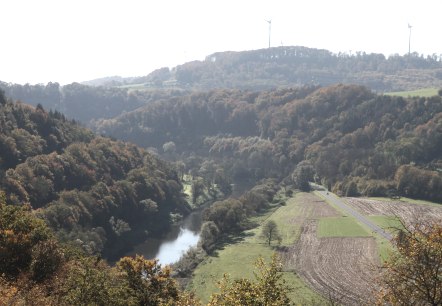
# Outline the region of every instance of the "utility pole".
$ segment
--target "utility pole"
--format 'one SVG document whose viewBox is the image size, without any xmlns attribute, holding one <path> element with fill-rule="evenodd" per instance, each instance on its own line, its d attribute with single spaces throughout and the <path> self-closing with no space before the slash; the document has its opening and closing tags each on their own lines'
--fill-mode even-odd
<svg viewBox="0 0 442 306">
<path fill-rule="evenodd" d="M 269 25 L 269 46 L 268 46 L 270 49 L 271 45 L 271 26 L 272 20 L 266 20 L 266 21 Z"/>
<path fill-rule="evenodd" d="M 409 31 L 409 50 L 408 54 L 410 58 L 411 52 L 411 31 L 412 27 L 409 23 L 408 25 Z"/>
</svg>

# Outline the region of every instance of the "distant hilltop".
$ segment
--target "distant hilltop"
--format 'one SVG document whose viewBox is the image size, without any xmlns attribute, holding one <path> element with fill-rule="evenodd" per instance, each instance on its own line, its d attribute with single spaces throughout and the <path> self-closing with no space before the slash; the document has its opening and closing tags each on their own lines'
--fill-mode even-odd
<svg viewBox="0 0 442 306">
<path fill-rule="evenodd" d="M 83 83 L 88 85 L 113 87 L 118 86 L 141 88 L 165 88 L 207 90 L 218 88 L 232 88 L 258 90 L 303 85 L 320 85 L 325 86 L 338 83 L 350 83 L 363 85 L 380 92 L 411 90 L 428 87 L 442 88 L 442 55 L 425 56 L 414 53 L 401 56 L 397 54 L 387 57 L 382 54 L 368 54 L 364 52 L 348 53 L 333 53 L 327 50 L 310 48 L 298 46 L 287 46 L 247 51 L 235 52 L 231 51 L 219 52 L 209 55 L 202 61 L 191 61 L 170 69 L 166 67 L 158 69 L 143 77 L 124 78 L 115 76 L 93 80 Z"/>
</svg>

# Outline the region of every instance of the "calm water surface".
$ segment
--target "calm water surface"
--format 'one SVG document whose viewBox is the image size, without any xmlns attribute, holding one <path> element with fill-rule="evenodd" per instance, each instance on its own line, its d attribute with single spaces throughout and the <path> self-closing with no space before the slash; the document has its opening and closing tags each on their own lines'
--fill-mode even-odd
<svg viewBox="0 0 442 306">
<path fill-rule="evenodd" d="M 134 250 L 126 255 L 128 256 L 137 254 L 142 255 L 146 258 L 150 259 L 157 258 L 161 264 L 171 264 L 179 260 L 182 255 L 190 248 L 197 245 L 199 238 L 199 233 L 201 225 L 201 211 L 196 211 L 187 216 L 179 225 L 172 227 L 169 233 L 163 239 L 155 239 L 151 238 L 140 244 L 134 247 Z"/>
</svg>

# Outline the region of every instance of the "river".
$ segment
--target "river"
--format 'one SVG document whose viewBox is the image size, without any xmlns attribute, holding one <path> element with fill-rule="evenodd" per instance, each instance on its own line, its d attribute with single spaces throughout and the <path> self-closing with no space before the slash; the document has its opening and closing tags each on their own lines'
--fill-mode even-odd
<svg viewBox="0 0 442 306">
<path fill-rule="evenodd" d="M 166 265 L 177 262 L 186 251 L 197 245 L 199 239 L 201 226 L 201 216 L 203 208 L 209 206 L 213 202 L 207 202 L 198 209 L 194 211 L 176 225 L 172 227 L 170 231 L 163 238 L 149 238 L 142 243 L 135 246 L 132 251 L 124 255 L 127 256 L 132 256 L 136 254 L 141 255 L 148 259 L 158 258 L 160 264 Z M 246 190 L 250 189 L 253 184 L 248 182 L 240 184 L 233 185 L 233 191 L 232 195 L 238 196 Z"/>
<path fill-rule="evenodd" d="M 199 238 L 199 234 L 201 226 L 201 211 L 199 210 L 193 212 L 186 217 L 178 224 L 173 226 L 167 235 L 159 239 L 151 238 L 148 239 L 142 243 L 134 247 L 135 248 L 125 256 L 129 256 L 137 254 L 142 255 L 146 258 L 150 259 L 157 258 L 160 264 L 166 265 L 167 264 L 171 264 L 177 262 L 186 251 L 192 247 L 197 245 Z"/>
</svg>

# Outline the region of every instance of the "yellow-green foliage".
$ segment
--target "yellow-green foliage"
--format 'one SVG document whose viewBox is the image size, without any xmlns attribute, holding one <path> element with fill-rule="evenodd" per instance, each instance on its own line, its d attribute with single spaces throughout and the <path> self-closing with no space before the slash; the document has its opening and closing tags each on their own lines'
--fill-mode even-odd
<svg viewBox="0 0 442 306">
<path fill-rule="evenodd" d="M 255 280 L 251 280 L 243 277 L 238 279 L 232 280 L 225 274 L 223 278 L 219 283 L 220 292 L 212 295 L 208 306 L 226 306 L 231 305 L 254 306 L 258 305 L 269 306 L 276 306 L 291 305 L 288 294 L 292 289 L 288 286 L 283 278 L 282 269 L 282 265 L 278 260 L 277 256 L 274 254 L 270 263 L 267 264 L 262 257 L 258 258 L 255 265 L 257 271 L 254 272 Z"/>
<path fill-rule="evenodd" d="M 440 223 L 421 224 L 408 226 L 396 236 L 393 242 L 395 244 L 397 252 L 393 253 L 383 266 L 385 272 L 380 280 L 381 290 L 378 296 L 378 305 L 442 305 L 442 227 Z"/>
</svg>

